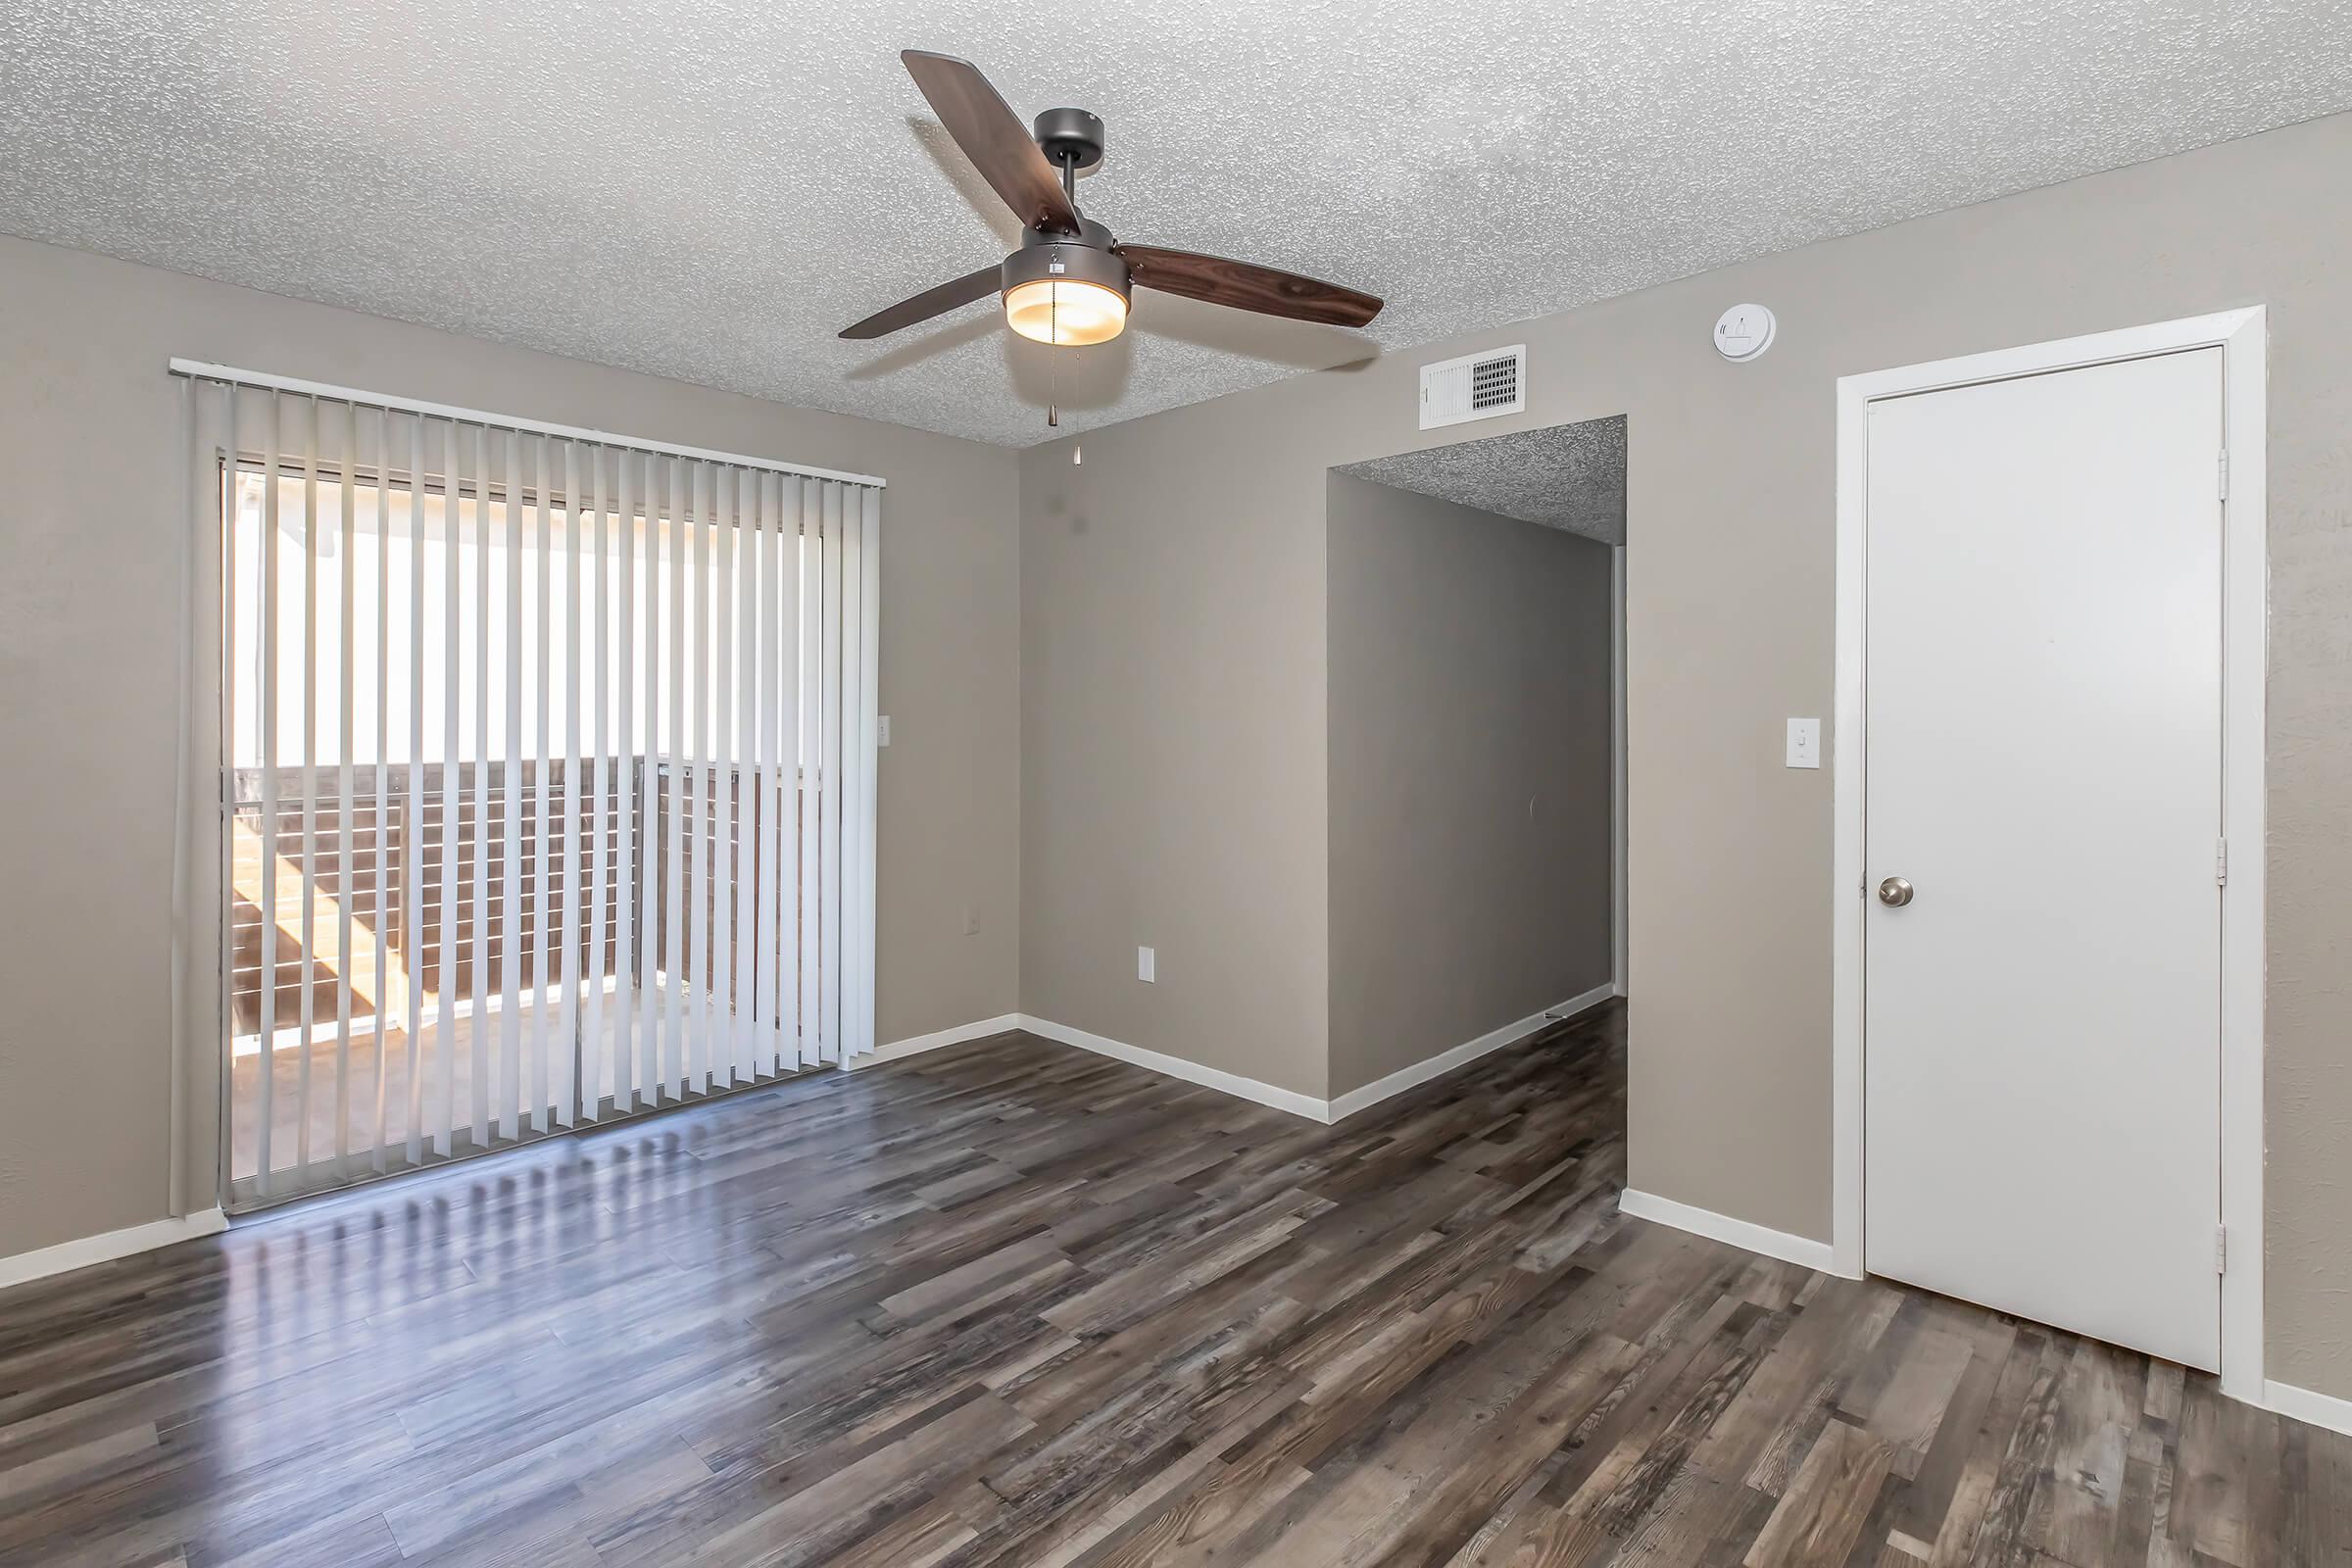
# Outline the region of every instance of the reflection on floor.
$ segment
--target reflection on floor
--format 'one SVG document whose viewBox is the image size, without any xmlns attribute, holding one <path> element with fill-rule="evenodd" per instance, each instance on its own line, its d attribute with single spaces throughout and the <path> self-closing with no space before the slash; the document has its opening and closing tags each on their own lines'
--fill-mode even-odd
<svg viewBox="0 0 2352 1568">
<path fill-rule="evenodd" d="M 1018 1035 L 849 1076 L 827 1073 L 327 1201 L 184 1246 L 0 1295 L 0 1564 L 392 1564 L 1277 1565 L 2074 1565 L 2344 1564 L 2352 1547 L 2352 1443 L 2223 1399 L 2207 1377 L 1886 1283 L 1836 1280 L 1618 1214 L 1624 1133 L 1622 1013 L 1615 1005 L 1329 1128 Z"/>
<path fill-rule="evenodd" d="M 407 1031 L 395 1027 L 378 1036 L 368 1015 L 353 1019 L 348 1049 L 340 1048 L 330 1021 L 305 1051 L 287 1030 L 268 1055 L 270 1154 L 274 1196 L 336 1186 L 338 1154 L 346 1181 L 409 1169 L 406 1145 L 412 1120 L 411 1082 L 416 1083 L 420 1164 L 439 1162 L 432 1131 L 451 1129 L 447 1152 L 461 1158 L 482 1151 L 472 1138 L 476 1071 L 484 1084 L 491 1149 L 541 1135 L 563 1124 L 552 1108 L 535 1117 L 518 1108 L 512 1137 L 501 1132 L 496 1106 L 510 1086 L 519 1108 L 533 1103 L 532 1092 L 579 1071 L 588 1101 L 614 1102 L 616 1091 L 646 1085 L 638 1105 L 651 1103 L 661 1054 L 633 1025 L 626 1050 L 640 1060 L 634 1075 L 622 1050 L 620 1010 L 637 1006 L 641 992 L 607 988 L 592 1019 L 584 1000 L 571 1020 L 558 1001 L 460 1012 L 442 1026 L 428 997 L 413 1063 Z M 264 1055 L 251 1036 L 238 1040 L 231 1063 L 231 1175 L 242 1184 L 259 1171 Z M 714 1048 L 711 1086 L 720 1091 L 773 1079 L 749 1052 L 731 1073 L 731 1045 Z M 703 1027 L 690 1021 L 692 998 L 680 997 L 679 1063 L 698 1062 Z M 707 1027 L 713 1037 L 730 1014 L 715 1010 Z M 343 1144 L 337 1144 L 337 1105 L 343 1106 Z M 501 1071 L 502 1054 L 511 1049 L 515 1067 Z M 376 1079 L 379 1038 L 382 1045 L 382 1082 Z M 306 1118 L 310 1135 L 307 1152 L 300 1138 Z M 576 1066 L 569 1041 L 579 1041 Z M 510 1018 L 514 1042 L 506 1044 Z"/>
</svg>

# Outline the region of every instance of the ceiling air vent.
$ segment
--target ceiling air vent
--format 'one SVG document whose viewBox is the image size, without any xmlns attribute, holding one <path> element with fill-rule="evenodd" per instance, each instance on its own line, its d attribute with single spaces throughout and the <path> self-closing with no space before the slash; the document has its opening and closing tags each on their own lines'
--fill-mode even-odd
<svg viewBox="0 0 2352 1568">
<path fill-rule="evenodd" d="M 1420 377 L 1420 427 L 1426 429 L 1525 411 L 1524 372 L 1526 346 L 1516 345 L 1421 367 Z"/>
</svg>

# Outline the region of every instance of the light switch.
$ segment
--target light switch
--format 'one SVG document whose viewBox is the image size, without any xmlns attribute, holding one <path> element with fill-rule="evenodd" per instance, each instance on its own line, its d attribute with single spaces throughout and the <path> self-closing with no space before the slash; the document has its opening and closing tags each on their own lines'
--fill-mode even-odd
<svg viewBox="0 0 2352 1568">
<path fill-rule="evenodd" d="M 1137 963 L 1138 979 L 1143 982 L 1155 983 L 1155 949 L 1149 947 L 1139 947 L 1137 951 Z"/>
<path fill-rule="evenodd" d="M 891 743 L 891 718 L 886 714 L 877 716 L 877 726 L 876 743 L 878 747 L 888 747 Z"/>
<path fill-rule="evenodd" d="M 1787 720 L 1787 742 L 1786 766 L 1789 768 L 1817 769 L 1821 766 L 1820 754 L 1820 720 L 1816 717 L 1791 717 Z"/>
</svg>

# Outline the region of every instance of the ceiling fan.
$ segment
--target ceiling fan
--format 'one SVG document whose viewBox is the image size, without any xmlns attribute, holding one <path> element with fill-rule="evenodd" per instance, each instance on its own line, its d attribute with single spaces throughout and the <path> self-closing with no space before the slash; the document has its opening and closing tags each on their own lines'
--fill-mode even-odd
<svg viewBox="0 0 2352 1568">
<path fill-rule="evenodd" d="M 1074 197 L 1076 172 L 1101 162 L 1104 123 L 1091 112 L 1068 108 L 1048 110 L 1027 130 L 985 77 L 970 62 L 927 51 L 905 50 L 901 58 L 949 133 L 1023 224 L 1022 246 L 1003 261 L 916 294 L 842 330 L 844 339 L 874 339 L 998 293 L 1009 326 L 1024 337 L 1057 346 L 1101 343 L 1118 336 L 1126 322 L 1133 284 L 1260 314 L 1349 327 L 1363 327 L 1383 309 L 1382 299 L 1347 287 L 1257 265 L 1186 251 L 1116 242 L 1105 225 L 1081 216 Z"/>
</svg>

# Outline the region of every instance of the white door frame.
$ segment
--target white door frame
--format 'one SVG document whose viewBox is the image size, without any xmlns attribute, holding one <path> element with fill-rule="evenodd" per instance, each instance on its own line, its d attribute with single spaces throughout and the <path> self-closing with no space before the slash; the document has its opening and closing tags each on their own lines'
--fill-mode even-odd
<svg viewBox="0 0 2352 1568">
<path fill-rule="evenodd" d="M 1837 390 L 1838 434 L 1833 903 L 1833 1267 L 1856 1278 L 1864 1271 L 1865 651 L 1867 577 L 1867 412 L 1874 400 L 2204 347 L 2223 349 L 2224 437 L 2228 457 L 2224 506 L 2224 831 L 2230 851 L 2222 898 L 2220 1132 L 2222 1219 L 2229 1241 L 2221 1302 L 2221 1376 L 2224 1393 L 2248 1401 L 2263 1401 L 2263 1145 L 2265 673 L 2267 665 L 2267 545 L 2265 470 L 2267 328 L 2263 306 L 1838 378 Z"/>
</svg>

